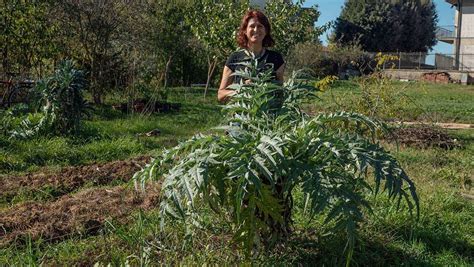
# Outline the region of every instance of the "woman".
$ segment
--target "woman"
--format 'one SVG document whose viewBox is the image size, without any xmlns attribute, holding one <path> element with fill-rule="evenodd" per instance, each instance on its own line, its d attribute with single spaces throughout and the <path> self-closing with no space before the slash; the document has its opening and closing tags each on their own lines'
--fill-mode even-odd
<svg viewBox="0 0 474 267">
<path fill-rule="evenodd" d="M 262 71 L 272 67 L 272 74 L 277 82 L 283 82 L 283 76 L 285 65 L 283 58 L 281 54 L 267 49 L 273 45 L 274 41 L 271 35 L 271 27 L 267 17 L 260 11 L 254 10 L 250 10 L 243 17 L 237 36 L 237 42 L 242 49 L 231 54 L 224 67 L 221 83 L 218 92 L 218 100 L 225 103 L 236 91 L 227 89 L 227 87 L 234 82 L 241 83 L 241 77 L 231 75 L 240 68 L 245 68 L 241 63 L 252 59 L 247 56 L 248 52 L 253 53 L 258 61 L 258 70 Z M 283 188 L 286 178 L 282 177 L 275 186 L 276 190 L 273 195 L 278 199 L 282 201 L 283 209 L 281 213 L 283 219 L 285 223 L 283 224 L 272 219 L 265 220 L 269 227 L 276 233 L 281 234 L 285 234 L 289 233 L 291 229 L 285 229 L 291 222 L 291 215 L 292 197 L 290 195 L 283 199 Z M 265 176 L 259 177 L 265 185 L 270 183 Z M 248 84 L 251 81 L 243 81 Z M 243 202 L 247 205 L 247 199 Z M 257 213 L 259 214 L 258 208 Z"/>
<path fill-rule="evenodd" d="M 273 75 L 277 81 L 283 82 L 283 76 L 285 64 L 283 58 L 280 53 L 266 49 L 274 45 L 274 41 L 271 35 L 271 27 L 267 17 L 260 11 L 256 10 L 249 10 L 243 17 L 237 36 L 237 41 L 242 50 L 232 53 L 226 62 L 218 92 L 218 100 L 221 102 L 226 102 L 230 96 L 234 95 L 236 91 L 227 89 L 228 86 L 234 82 L 240 82 L 240 78 L 230 75 L 243 66 L 237 64 L 248 59 L 246 52 L 251 52 L 257 57 L 259 65 L 263 69 L 272 66 L 273 68 Z"/>
</svg>

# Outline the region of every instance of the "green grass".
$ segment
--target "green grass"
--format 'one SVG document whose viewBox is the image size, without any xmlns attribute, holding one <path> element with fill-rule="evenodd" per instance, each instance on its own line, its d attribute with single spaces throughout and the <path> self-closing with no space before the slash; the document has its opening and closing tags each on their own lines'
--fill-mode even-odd
<svg viewBox="0 0 474 267">
<path fill-rule="evenodd" d="M 449 131 L 463 146 L 450 150 L 435 148 L 423 149 L 385 145 L 400 161 L 417 186 L 421 207 L 419 220 L 411 216 L 404 207 L 397 209 L 382 195 L 371 200 L 375 208 L 373 214 L 367 213 L 367 219 L 361 226 L 352 266 L 474 266 L 474 201 L 464 198 L 461 193 L 474 194 L 474 129 Z M 202 99 L 201 91 L 180 88 L 170 95 L 170 101 L 183 102 L 183 110 L 177 113 L 142 116 L 138 114 L 124 115 L 107 108 L 97 109 L 80 136 L 75 138 L 56 137 L 52 138 L 40 138 L 29 141 L 16 141 L 1 137 L 0 170 L 5 173 L 21 172 L 46 167 L 74 165 L 95 161 L 108 161 L 137 155 L 158 153 L 163 147 L 171 146 L 198 131 L 209 131 L 220 119 L 219 109 L 215 104 L 215 92 L 211 92 L 209 99 Z M 47 265 L 92 265 L 96 263 L 118 265 L 163 264 L 167 265 L 242 264 L 244 258 L 229 241 L 232 231 L 220 218 L 208 212 L 208 217 L 192 243 L 181 243 L 186 239 L 183 225 L 176 223 L 169 225 L 165 231 L 160 231 L 160 219 L 156 210 L 145 213 L 136 212 L 132 221 L 125 225 L 112 222 L 96 236 L 86 236 L 74 235 L 64 241 L 53 243 L 34 241 L 25 245 L 11 246 L 0 249 L 0 265 L 26 265 L 43 263 Z M 253 259 L 254 263 L 264 265 L 313 265 L 339 266 L 345 264 L 345 237 L 343 233 L 328 232 L 320 218 L 309 221 L 302 211 L 302 195 L 295 193 L 295 232 L 285 244 L 264 251 Z M 472 86 L 446 85 L 424 85 L 413 82 L 406 93 L 423 107 L 423 112 L 416 106 L 404 107 L 404 119 L 411 120 L 428 115 L 442 121 L 474 123 L 474 90 Z M 341 81 L 331 93 L 346 104 L 352 103 L 350 97 L 357 97 L 357 89 L 354 83 Z M 320 94 L 322 102 L 311 103 L 316 110 L 335 110 L 339 107 L 333 100 L 330 90 Z M 159 137 L 137 138 L 136 134 L 145 132 L 157 128 L 163 132 Z M 394 83 L 400 87 L 404 83 Z M 186 100 L 182 96 L 186 92 Z"/>
<path fill-rule="evenodd" d="M 396 210 L 383 195 L 372 200 L 377 207 L 372 215 L 367 215 L 368 220 L 362 225 L 353 261 L 353 266 L 398 266 L 402 265 L 415 266 L 471 266 L 474 262 L 474 226 L 469 219 L 474 213 L 474 205 L 461 198 L 454 189 L 457 185 L 448 181 L 444 181 L 428 184 L 422 184 L 418 177 L 414 177 L 417 182 L 421 199 L 421 217 L 417 222 L 404 209 Z M 210 216 L 203 229 L 194 236 L 194 242 L 182 246 L 185 232 L 181 224 L 173 224 L 164 231 L 159 230 L 160 219 L 155 211 L 141 216 L 135 213 L 135 221 L 123 226 L 112 223 L 98 236 L 73 237 L 68 240 L 54 244 L 37 242 L 30 251 L 23 247 L 18 248 L 12 247 L 3 250 L 0 262 L 7 265 L 23 263 L 30 258 L 49 264 L 63 264 L 67 265 L 80 264 L 91 265 L 97 262 L 118 265 L 127 262 L 133 265 L 138 265 L 146 259 L 152 263 L 189 265 L 216 264 L 241 264 L 244 260 L 243 255 L 237 253 L 234 246 L 227 244 L 231 232 L 222 221 Z M 318 218 L 310 223 L 301 211 L 302 202 L 297 202 L 296 227 L 295 233 L 286 244 L 264 252 L 254 259 L 254 263 L 265 265 L 320 265 L 338 266 L 343 265 L 345 260 L 343 253 L 345 242 L 343 234 L 326 232 L 326 229 Z"/>
<path fill-rule="evenodd" d="M 400 92 L 407 96 L 405 103 L 397 108 L 396 116 L 405 121 L 412 121 L 417 120 L 431 122 L 445 122 L 474 123 L 474 85 L 463 86 L 452 84 L 429 84 L 417 82 L 392 82 L 391 85 L 399 89 Z M 311 109 L 318 111 L 329 110 L 341 110 L 339 109 L 351 110 L 355 110 L 355 101 L 360 98 L 360 90 L 356 81 L 337 81 L 334 87 L 324 92 L 318 94 L 322 101 L 317 100 L 310 104 Z"/>
<path fill-rule="evenodd" d="M 29 140 L 18 140 L 10 139 L 6 136 L 0 136 L 0 174 L 11 174 L 17 172 L 34 171 L 41 167 L 46 167 L 50 168 L 86 164 L 92 162 L 106 162 L 119 159 L 123 159 L 139 155 L 152 153 L 173 145 L 199 131 L 208 131 L 212 126 L 217 125 L 220 119 L 220 108 L 215 105 L 215 91 L 211 93 L 206 99 L 201 98 L 201 91 L 190 91 L 187 100 L 181 99 L 182 107 L 179 112 L 147 115 L 137 114 L 123 114 L 108 107 L 96 108 L 91 120 L 86 120 L 82 131 L 78 136 L 70 137 L 40 137 Z M 161 132 L 158 136 L 146 137 L 139 135 L 158 128 Z M 181 90 L 177 90 L 170 98 L 171 101 L 179 99 L 174 94 L 180 94 Z"/>
</svg>

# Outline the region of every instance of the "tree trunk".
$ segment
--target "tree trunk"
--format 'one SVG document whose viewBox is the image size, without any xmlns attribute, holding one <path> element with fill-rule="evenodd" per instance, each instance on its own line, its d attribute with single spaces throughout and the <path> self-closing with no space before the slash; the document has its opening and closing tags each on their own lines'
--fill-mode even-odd
<svg viewBox="0 0 474 267">
<path fill-rule="evenodd" d="M 211 80 L 213 74 L 216 66 L 217 64 L 217 59 L 213 59 L 212 62 L 210 57 L 208 54 L 208 73 L 206 85 L 205 87 L 204 98 L 207 96 L 207 93 Z"/>
<path fill-rule="evenodd" d="M 96 87 L 93 91 L 93 99 L 95 104 L 97 105 L 101 105 L 102 103 L 102 99 L 101 94 L 99 89 L 98 91 Z"/>
<path fill-rule="evenodd" d="M 172 61 L 173 55 L 169 56 L 169 57 L 165 66 L 164 81 L 164 89 L 166 89 L 168 84 L 168 75 L 169 71 Z"/>
<path fill-rule="evenodd" d="M 93 98 L 94 103 L 97 105 L 101 105 L 102 103 L 101 89 L 100 88 L 97 81 L 98 81 L 99 75 L 96 64 L 96 60 L 93 58 L 92 57 L 91 64 L 91 72 L 90 70 L 91 76 L 90 75 L 91 81 L 91 90 Z"/>
<path fill-rule="evenodd" d="M 6 74 L 10 72 L 9 68 L 8 59 L 8 48 L 6 44 L 5 45 L 5 46 L 2 52 L 3 56 L 2 64 L 3 70 L 4 73 Z"/>
</svg>

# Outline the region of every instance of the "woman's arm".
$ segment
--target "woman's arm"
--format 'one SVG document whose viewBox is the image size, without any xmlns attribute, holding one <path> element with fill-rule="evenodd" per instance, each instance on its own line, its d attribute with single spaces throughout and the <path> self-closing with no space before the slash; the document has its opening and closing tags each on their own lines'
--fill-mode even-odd
<svg viewBox="0 0 474 267">
<path fill-rule="evenodd" d="M 276 80 L 282 83 L 284 82 L 284 76 L 285 64 L 283 64 L 277 69 L 276 74 Z"/>
<path fill-rule="evenodd" d="M 226 102 L 230 96 L 231 96 L 236 93 L 235 92 L 234 90 L 230 90 L 226 88 L 232 83 L 233 79 L 234 78 L 230 75 L 234 72 L 229 68 L 230 67 L 224 66 L 224 68 L 220 85 L 218 91 L 218 101 L 222 103 Z"/>
</svg>

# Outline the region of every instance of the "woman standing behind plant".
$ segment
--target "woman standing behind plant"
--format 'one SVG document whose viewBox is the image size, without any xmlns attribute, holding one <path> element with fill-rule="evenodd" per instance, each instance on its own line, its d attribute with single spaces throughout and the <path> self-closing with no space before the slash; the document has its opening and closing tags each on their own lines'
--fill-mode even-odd
<svg viewBox="0 0 474 267">
<path fill-rule="evenodd" d="M 238 63 L 250 61 L 251 57 L 247 56 L 251 53 L 258 59 L 258 68 L 262 71 L 269 68 L 273 68 L 272 74 L 278 82 L 283 82 L 283 76 L 285 64 L 282 55 L 275 51 L 266 49 L 274 45 L 274 41 L 271 35 L 271 27 L 268 19 L 261 11 L 255 10 L 249 10 L 243 17 L 237 36 L 237 40 L 238 44 L 242 49 L 231 54 L 225 64 L 221 81 L 218 92 L 218 100 L 223 103 L 236 92 L 226 88 L 234 82 L 239 83 L 241 78 L 237 76 L 231 76 L 235 71 L 245 67 Z"/>
</svg>

